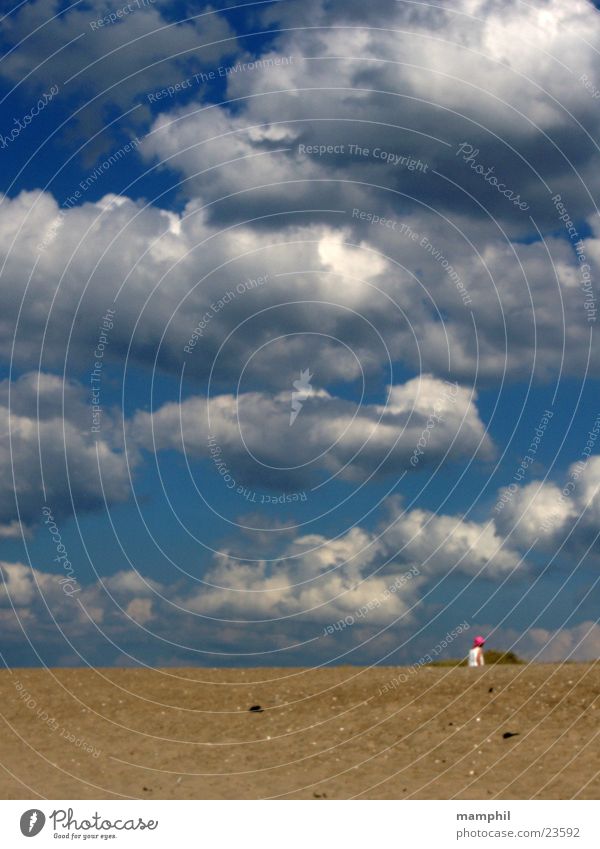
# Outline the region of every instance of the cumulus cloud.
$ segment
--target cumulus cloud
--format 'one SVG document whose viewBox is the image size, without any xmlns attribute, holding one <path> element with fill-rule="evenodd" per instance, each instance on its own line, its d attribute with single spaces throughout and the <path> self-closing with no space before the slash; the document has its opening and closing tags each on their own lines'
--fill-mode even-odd
<svg viewBox="0 0 600 849">
<path fill-rule="evenodd" d="M 559 0 L 545 3 L 543 9 L 528 4 L 463 0 L 448 7 L 377 3 L 359 9 L 352 3 L 312 0 L 308 15 L 321 26 L 304 29 L 307 11 L 271 4 L 261 12 L 265 22 L 284 26 L 264 58 L 275 55 L 295 57 L 287 64 L 229 76 L 228 95 L 243 102 L 232 116 L 226 107 L 209 115 L 188 107 L 177 108 L 158 119 L 147 152 L 174 163 L 189 176 L 213 166 L 222 146 L 221 163 L 242 149 L 267 152 L 275 139 L 292 153 L 249 161 L 246 174 L 226 167 L 208 176 L 207 192 L 218 181 L 218 196 L 226 195 L 234 174 L 239 188 L 277 181 L 286 161 L 287 180 L 314 178 L 315 168 L 334 180 L 327 190 L 340 197 L 335 177 L 360 178 L 365 184 L 374 183 L 415 194 L 436 206 L 478 213 L 464 194 L 453 191 L 450 183 L 420 178 L 417 184 L 407 170 L 387 166 L 375 157 L 349 154 L 349 144 L 396 153 L 416 153 L 452 180 L 471 191 L 510 226 L 529 232 L 530 224 L 456 157 L 456 145 L 466 139 L 500 178 L 510 176 L 514 189 L 536 209 L 536 218 L 550 219 L 551 207 L 539 176 L 559 182 L 557 192 L 571 184 L 570 200 L 587 215 L 591 211 L 574 170 L 569 177 L 569 160 L 588 183 L 597 183 L 593 169 L 594 145 L 590 137 L 590 96 L 578 79 L 583 73 L 592 78 L 600 39 L 600 21 L 596 9 L 586 0 L 566 5 Z M 299 143 L 345 145 L 343 154 L 309 159 L 297 155 Z M 302 193 L 313 195 L 320 187 L 289 185 L 295 204 Z M 264 209 L 277 201 L 272 187 L 260 197 Z M 241 142 L 237 135 L 243 126 L 259 128 Z M 565 52 L 576 58 L 571 74 L 563 65 Z M 270 161 L 273 178 L 269 181 L 265 161 Z M 559 137 L 562 155 L 551 142 Z M 310 110 L 302 93 L 310 92 Z M 236 196 L 236 204 L 248 202 Z"/>
<path fill-rule="evenodd" d="M 265 23 L 286 22 L 253 68 L 228 74 L 226 83 L 237 106 L 205 104 L 199 89 L 186 106 L 169 97 L 140 150 L 151 162 L 161 162 L 185 177 L 186 217 L 116 197 L 70 209 L 58 234 L 43 250 L 30 289 L 36 304 L 25 302 L 15 354 L 34 360 L 42 325 L 45 331 L 46 355 L 58 357 L 69 326 L 73 351 L 93 330 L 87 317 L 101 314 L 122 283 L 120 321 L 113 338 L 113 353 L 121 355 L 131 341 L 134 361 L 152 362 L 160 341 L 159 365 L 178 371 L 185 358 L 188 373 L 204 369 L 226 334 L 257 307 L 265 310 L 259 323 L 247 323 L 234 335 L 221 362 L 238 360 L 248 348 L 245 332 L 261 342 L 303 326 L 356 342 L 363 365 L 379 367 L 386 357 L 365 330 L 371 321 L 393 358 L 427 370 L 465 378 L 524 377 L 534 366 L 542 379 L 558 371 L 579 374 L 585 369 L 590 341 L 580 269 L 548 191 L 559 192 L 576 223 L 593 212 L 585 185 L 594 188 L 593 145 L 577 120 L 593 135 L 598 113 L 579 78 L 569 76 L 559 58 L 567 51 L 576 58 L 576 74 L 591 73 L 600 39 L 600 16 L 588 2 L 549 2 L 541 9 L 520 3 L 462 2 L 447 8 L 381 4 L 367 7 L 313 0 L 310 12 L 323 28 L 295 29 L 298 11 L 279 3 L 258 12 Z M 49 194 L 26 193 L 1 205 L 0 246 L 7 259 L 3 275 L 16 303 L 7 309 L 3 335 L 9 341 L 34 252 L 61 211 Z M 228 27 L 222 18 L 211 13 L 184 24 L 164 24 L 161 6 L 133 13 L 59 52 L 56 61 L 73 62 L 71 51 L 112 38 L 125 44 L 132 28 L 141 28 L 127 50 L 116 50 L 109 65 L 153 44 L 153 37 L 176 40 L 184 56 L 188 38 L 197 41 L 197 28 Z M 27 50 L 45 39 L 55 50 L 51 33 L 70 35 L 98 8 L 70 10 L 33 32 L 58 6 L 47 0 L 21 8 L 8 22 L 13 37 L 29 32 Z M 219 311 L 203 336 L 204 356 L 182 357 L 190 316 L 200 320 L 232 282 L 270 271 L 270 286 Z M 529 201 L 537 223 L 550 238 L 540 244 L 530 220 L 457 154 L 456 145 L 465 140 L 479 152 L 480 165 L 509 176 L 519 194 Z M 411 153 L 430 163 L 427 173 L 394 164 L 379 154 Z M 465 195 L 454 191 L 453 180 L 502 219 L 503 232 Z M 19 50 L 7 56 L 6 73 L 19 75 L 29 60 Z M 594 261 L 600 254 L 596 220 L 590 219 L 592 233 L 585 250 Z M 275 308 L 284 300 L 302 301 L 294 316 Z M 75 323 L 71 308 L 85 280 L 85 296 Z M 332 300 L 346 309 L 309 308 L 310 301 Z M 305 150 L 317 144 L 341 149 L 323 155 Z M 357 376 L 344 360 L 333 377 Z M 391 97 L 400 114 L 397 127 L 389 121 Z M 396 229 L 372 224 L 373 216 L 386 217 Z M 368 156 L 350 152 L 350 144 L 369 151 Z M 400 227 L 406 223 L 418 237 L 415 241 Z M 285 356 L 285 345 L 274 343 L 273 352 Z M 522 114 L 501 104 L 516 101 Z M 44 326 L 59 280 L 60 291 Z M 353 59 L 340 59 L 342 45 Z M 518 237 L 507 243 L 504 231 Z"/>
<path fill-rule="evenodd" d="M 263 4 L 247 12 L 257 29 L 274 30 L 255 57 L 240 48 L 226 19 L 207 6 L 182 23 L 162 0 L 96 30 L 90 22 L 108 13 L 98 0 L 62 11 L 58 0 L 36 0 L 18 7 L 4 21 L 6 38 L 22 45 L 4 56 L 0 76 L 32 99 L 53 80 L 61 84 L 56 110 L 93 101 L 77 118 L 87 140 L 118 112 L 135 107 L 122 125 L 131 133 L 153 124 L 135 154 L 162 174 L 148 174 L 148 189 L 180 181 L 175 204 L 160 205 L 112 193 L 93 203 L 91 190 L 70 210 L 48 191 L 23 191 L 0 202 L 0 245 L 4 298 L 0 324 L 0 350 L 21 377 L 0 387 L 0 454 L 0 537 L 10 539 L 36 525 L 45 501 L 59 518 L 130 498 L 129 467 L 139 468 L 145 451 L 184 451 L 213 470 L 210 435 L 237 480 L 263 488 L 303 487 L 328 475 L 355 482 L 474 456 L 485 462 L 495 455 L 473 387 L 533 377 L 598 375 L 598 342 L 591 329 L 583 266 L 553 197 L 560 193 L 592 273 L 600 260 L 600 230 L 592 199 L 599 184 L 596 163 L 600 115 L 584 79 L 594 79 L 600 45 L 600 16 L 587 0 L 530 5 L 512 0 L 468 0 L 442 5 L 334 0 Z M 99 658 L 111 639 L 125 653 L 147 651 L 147 627 L 173 656 L 186 644 L 194 661 L 202 651 L 278 651 L 316 639 L 325 625 L 369 607 L 347 642 L 368 638 L 393 620 L 417 630 L 433 610 L 416 604 L 446 578 L 464 588 L 472 579 L 503 581 L 531 573 L 521 554 L 536 540 L 541 550 L 583 554 L 595 540 L 600 512 L 600 458 L 590 455 L 558 477 L 517 487 L 488 519 L 392 506 L 385 527 L 354 527 L 337 538 L 322 526 L 298 535 L 283 521 L 270 526 L 283 532 L 272 547 L 265 530 L 253 537 L 255 562 L 241 559 L 233 538 L 211 562 L 197 564 L 204 583 L 158 582 L 126 569 L 101 578 L 69 599 L 54 571 L 1 563 L 0 620 L 12 635 L 11 600 L 30 632 L 45 641 L 52 632 L 37 590 L 77 639 L 85 635 Z M 102 352 L 104 398 L 121 383 L 129 410 L 123 443 L 121 415 L 105 406 L 100 432 L 92 435 L 88 385 L 107 307 L 115 310 Z M 533 629 L 527 645 L 543 647 L 545 659 L 593 656 L 597 629 L 585 623 L 560 630 Z M 150 103 L 146 93 L 231 60 L 223 104 L 214 102 L 222 87 L 198 85 Z M 134 411 L 153 368 L 181 379 L 182 395 L 160 389 L 160 405 Z M 307 370 L 313 381 L 294 422 L 289 419 L 294 381 Z M 392 593 L 388 588 L 412 569 L 419 570 Z M 107 140 L 96 140 L 87 155 L 93 159 Z M 394 647 L 389 633 L 377 646 Z"/>
<path fill-rule="evenodd" d="M 3 606 L 11 603 L 17 606 L 21 606 L 29 604 L 32 600 L 34 596 L 34 586 L 28 568 L 20 563 L 11 563 L 2 561 L 0 564 L 0 571 L 2 578 L 2 584 L 0 587 L 0 603 Z"/>
<path fill-rule="evenodd" d="M 304 399 L 298 416 L 290 427 L 291 389 L 275 395 L 260 393 L 189 398 L 180 404 L 170 402 L 152 413 L 138 412 L 128 428 L 134 443 L 149 450 L 179 450 L 194 456 L 216 458 L 219 454 L 237 480 L 252 484 L 303 486 L 325 471 L 328 477 L 338 474 L 353 479 L 412 469 L 475 454 L 484 459 L 493 456 L 493 444 L 477 411 L 476 396 L 466 388 L 425 375 L 390 388 L 387 405 L 360 405 L 334 397 L 324 390 L 314 390 Z"/>
<path fill-rule="evenodd" d="M 559 662 L 564 660 L 579 661 L 595 661 L 600 655 L 600 625 L 594 621 L 584 621 L 574 626 L 554 629 L 534 628 L 527 631 L 524 635 L 522 641 L 525 652 L 530 656 L 534 656 L 538 662 Z"/>
<path fill-rule="evenodd" d="M 459 517 L 440 515 L 417 509 L 403 514 L 391 526 L 386 536 L 390 545 L 395 544 L 398 554 L 422 565 L 427 571 L 439 574 L 449 573 L 456 570 L 494 580 L 507 575 L 520 567 L 525 570 L 517 550 L 511 540 L 507 542 L 490 521 L 480 523 Z"/>
<path fill-rule="evenodd" d="M 389 623 L 393 618 L 402 617 L 404 624 L 414 622 L 409 606 L 417 600 L 426 585 L 454 572 L 459 576 L 478 576 L 495 581 L 523 568 L 518 553 L 497 534 L 492 524 L 465 521 L 462 517 L 436 514 L 421 510 L 405 511 L 395 504 L 385 525 L 371 532 L 356 526 L 334 540 L 319 534 L 300 535 L 287 544 L 280 559 L 251 564 L 219 554 L 205 576 L 206 585 L 188 602 L 195 610 L 206 614 L 257 619 L 280 617 L 300 617 L 307 621 L 330 622 L 348 615 L 376 597 L 380 603 L 369 606 L 369 623 L 374 624 Z M 398 591 L 385 592 L 393 584 Z"/>
<path fill-rule="evenodd" d="M 387 405 L 357 405 L 318 389 L 304 399 L 300 415 L 290 427 L 291 391 L 274 395 L 251 393 L 239 396 L 192 397 L 179 404 L 167 403 L 153 413 L 138 411 L 126 423 L 127 443 L 123 444 L 121 416 L 109 407 L 104 409 L 98 431 L 92 417 L 92 397 L 86 398 L 82 386 L 52 374 L 28 372 L 11 384 L 7 380 L 0 384 L 0 415 L 6 431 L 0 455 L 4 486 L 0 488 L 1 524 L 4 536 L 16 536 L 21 521 L 24 530 L 40 522 L 42 505 L 48 504 L 56 518 L 67 517 L 74 511 L 89 511 L 131 497 L 129 475 L 137 469 L 141 460 L 140 449 L 155 452 L 178 450 L 212 461 L 217 443 L 238 480 L 271 488 L 286 485 L 300 486 L 324 474 L 357 480 L 374 474 L 395 473 L 475 454 L 483 458 L 492 457 L 493 445 L 477 412 L 476 397 L 465 388 L 426 375 L 390 389 Z"/>
<path fill-rule="evenodd" d="M 596 540 L 600 515 L 600 455 L 589 455 L 570 465 L 563 481 L 534 481 L 513 491 L 506 489 L 502 490 L 494 522 L 501 533 L 508 536 L 521 546 L 529 546 L 536 542 L 541 546 L 555 551 L 560 544 L 567 550 L 583 552 L 592 544 L 592 555 L 597 554 L 597 546 L 593 545 Z"/>
<path fill-rule="evenodd" d="M 68 575 L 59 565 L 49 569 L 41 569 L 21 563 L 0 562 L 0 619 L 7 630 L 7 638 L 10 644 L 19 639 L 19 621 L 36 647 L 44 654 L 45 646 L 55 652 L 64 650 L 65 638 L 76 647 L 71 660 L 77 659 L 77 650 L 81 650 L 81 657 L 74 662 L 85 662 L 87 650 L 98 651 L 107 637 L 119 639 L 129 631 L 135 633 L 135 622 L 145 626 L 153 620 L 153 601 L 149 593 L 161 593 L 164 589 L 158 582 L 143 579 L 134 571 L 122 571 L 92 583 L 80 584 L 76 570 L 71 568 Z"/>
<path fill-rule="evenodd" d="M 34 643 L 42 634 L 50 647 L 60 641 L 48 618 L 45 605 L 71 640 L 85 640 L 83 654 L 94 654 L 105 641 L 113 641 L 115 650 L 147 653 L 150 641 L 155 640 L 161 651 L 186 649 L 200 655 L 223 651 L 242 657 L 248 649 L 260 656 L 289 649 L 337 632 L 346 647 L 374 639 L 365 656 L 374 659 L 380 651 L 390 649 L 389 634 L 375 641 L 378 632 L 392 624 L 408 635 L 428 613 L 418 604 L 423 593 L 442 577 L 452 572 L 466 580 L 477 574 L 495 580 L 519 568 L 519 555 L 509 547 L 498 553 L 502 542 L 485 523 L 465 522 L 460 516 L 440 516 L 424 511 L 405 511 L 395 503 L 386 523 L 371 531 L 357 525 L 335 539 L 314 532 L 289 539 L 278 560 L 250 563 L 223 554 L 215 555 L 199 581 L 158 582 L 129 568 L 82 586 L 74 575 L 66 593 L 60 565 L 52 572 L 15 563 L 0 563 L 4 581 L 0 593 L 0 609 L 14 606 Z M 329 652 L 342 650 L 330 645 Z"/>
<path fill-rule="evenodd" d="M 128 350 L 131 363 L 179 373 L 184 363 L 187 375 L 206 375 L 214 365 L 218 378 L 238 381 L 241 365 L 247 363 L 254 378 L 271 387 L 307 361 L 317 344 L 321 346 L 321 374 L 332 380 L 353 380 L 389 367 L 389 360 L 402 362 L 411 368 L 464 380 L 494 380 L 505 371 L 512 377 L 524 377 L 531 371 L 544 380 L 561 369 L 566 373 L 583 374 L 591 351 L 591 370 L 597 369 L 596 342 L 586 315 L 580 268 L 564 238 L 528 245 L 504 245 L 496 238 L 479 257 L 463 251 L 454 234 L 424 219 L 410 220 L 410 232 L 373 227 L 362 233 L 318 223 L 298 225 L 276 234 L 246 225 L 220 231 L 207 221 L 206 213 L 192 202 L 182 215 L 111 196 L 64 212 L 47 193 L 27 192 L 0 204 L 0 250 L 5 258 L 6 307 L 0 320 L 0 350 L 23 367 L 39 362 L 40 352 L 49 366 L 86 357 L 91 364 L 101 318 L 109 306 L 117 310 L 106 357 L 120 362 Z M 31 279 L 32 259 L 52 224 L 63 213 L 65 223 L 41 253 Z M 585 242 L 592 257 L 600 242 L 594 235 Z"/>
<path fill-rule="evenodd" d="M 418 277 L 418 283 L 393 268 L 392 294 L 410 293 L 410 318 L 418 338 L 428 338 L 424 367 L 438 371 L 449 358 L 454 375 L 498 376 L 505 368 L 509 375 L 523 377 L 534 368 L 541 379 L 563 367 L 567 373 L 583 373 L 589 355 L 590 331 L 582 289 L 586 285 L 549 192 L 560 195 L 574 221 L 588 221 L 595 234 L 586 244 L 589 256 L 597 256 L 597 224 L 590 196 L 598 182 L 593 139 L 600 118 L 580 77 L 592 78 L 600 42 L 600 14 L 585 0 L 568 7 L 555 0 L 539 8 L 520 3 L 461 2 L 450 7 L 377 4 L 359 9 L 348 3 L 310 3 L 311 19 L 323 22 L 318 29 L 303 30 L 298 11 L 278 4 L 263 11 L 263 20 L 286 24 L 264 58 L 294 56 L 288 64 L 229 76 L 227 89 L 237 106 L 174 105 L 158 117 L 142 149 L 147 158 L 183 174 L 186 195 L 209 203 L 211 220 L 224 224 L 256 219 L 254 226 L 282 230 L 303 210 L 310 210 L 310 220 L 350 222 L 355 236 L 390 255 Z M 426 173 L 393 163 L 404 153 L 429 163 Z M 566 72 L 561 59 L 566 51 L 577 58 L 572 74 Z M 399 228 L 405 222 L 419 235 L 414 245 Z M 415 358 L 408 334 L 402 344 L 402 357 Z M 393 223 L 395 229 L 371 225 L 374 215 Z M 512 191 L 527 206 L 526 213 L 505 196 Z M 547 238 L 542 245 L 530 214 Z"/>
<path fill-rule="evenodd" d="M 273 386 L 279 368 L 311 347 L 317 334 L 329 354 L 322 361 L 331 378 L 355 379 L 362 370 L 378 369 L 388 346 L 395 357 L 410 332 L 406 327 L 396 340 L 398 319 L 391 315 L 390 302 L 369 285 L 388 271 L 387 263 L 357 246 L 338 244 L 335 256 L 318 252 L 333 239 L 331 228 L 310 224 L 279 240 L 246 227 L 220 232 L 207 224 L 204 211 L 192 205 L 181 215 L 110 196 L 95 204 L 85 204 L 64 213 L 64 226 L 41 254 L 30 283 L 31 258 L 52 221 L 62 212 L 48 194 L 31 192 L 0 204 L 0 249 L 6 258 L 3 275 L 11 294 L 2 317 L 0 344 L 6 356 L 12 349 L 18 363 L 38 362 L 43 339 L 43 356 L 49 364 L 84 356 L 91 364 L 102 317 L 109 306 L 116 310 L 105 357 L 120 361 L 128 348 L 132 362 L 148 366 L 156 361 L 165 369 L 179 372 L 184 362 L 188 373 L 207 375 L 218 352 L 217 373 L 220 378 L 238 379 L 242 361 L 268 341 L 269 363 L 263 365 L 266 356 L 254 359 L 261 380 Z M 341 262 L 345 250 L 347 265 L 359 256 L 365 278 L 347 287 L 331 264 Z M 231 337 L 223 352 L 220 346 L 229 333 Z M 19 303 L 27 285 L 25 304 Z M 82 299 L 76 315 L 72 308 Z"/>
<path fill-rule="evenodd" d="M 78 129 L 88 138 L 102 130 L 116 108 L 121 112 L 130 111 L 125 123 L 138 130 L 150 121 L 149 101 L 145 95 L 163 87 L 166 83 L 175 85 L 190 74 L 218 65 L 220 59 L 235 52 L 238 46 L 234 34 L 225 19 L 209 7 L 184 22 L 173 21 L 167 5 L 159 1 L 140 7 L 125 4 L 110 10 L 102 0 L 94 0 L 62 9 L 59 0 L 38 0 L 17 7 L 3 18 L 2 44 L 7 49 L 0 76 L 34 95 L 53 84 L 58 85 L 61 95 L 80 106 L 74 119 Z M 92 141 L 84 152 L 90 162 L 108 145 L 108 138 Z M 126 12 L 115 19 L 105 18 L 120 9 Z M 7 50 L 17 43 L 18 49 Z"/>
<path fill-rule="evenodd" d="M 118 421 L 107 408 L 100 433 L 92 433 L 91 400 L 87 405 L 82 387 L 54 375 L 43 373 L 27 373 L 11 384 L 8 380 L 0 382 L 0 427 L 3 437 L 0 441 L 0 465 L 2 484 L 0 488 L 0 525 L 4 536 L 14 536 L 21 527 L 25 531 L 42 520 L 42 506 L 47 503 L 56 518 L 69 516 L 74 510 L 86 512 L 129 497 L 129 481 L 126 461 L 119 434 Z M 135 447 L 130 454 L 131 465 L 136 465 Z"/>
</svg>

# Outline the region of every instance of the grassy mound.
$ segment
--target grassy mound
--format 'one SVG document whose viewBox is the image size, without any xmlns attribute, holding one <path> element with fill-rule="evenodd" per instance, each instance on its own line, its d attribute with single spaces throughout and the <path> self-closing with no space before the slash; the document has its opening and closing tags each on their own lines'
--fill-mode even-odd
<svg viewBox="0 0 600 849">
<path fill-rule="evenodd" d="M 525 661 L 517 656 L 514 652 L 509 651 L 485 650 L 485 665 L 506 664 L 523 664 Z M 458 667 L 467 665 L 467 659 L 448 658 L 434 661 L 427 666 L 444 667 Z"/>
</svg>

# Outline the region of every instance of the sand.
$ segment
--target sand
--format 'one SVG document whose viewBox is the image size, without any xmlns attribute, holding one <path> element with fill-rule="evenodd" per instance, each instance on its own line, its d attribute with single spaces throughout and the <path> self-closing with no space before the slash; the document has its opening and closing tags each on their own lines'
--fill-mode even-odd
<svg viewBox="0 0 600 849">
<path fill-rule="evenodd" d="M 4 799 L 33 798 L 68 799 L 170 798 L 437 799 L 599 798 L 600 792 L 600 664 L 493 666 L 481 670 L 433 668 L 420 669 L 340 667 L 315 670 L 291 669 L 169 669 L 150 671 L 135 669 L 103 669 L 17 670 L 0 672 L 0 704 L 2 708 L 0 795 Z M 259 704 L 263 711 L 247 710 Z"/>
</svg>

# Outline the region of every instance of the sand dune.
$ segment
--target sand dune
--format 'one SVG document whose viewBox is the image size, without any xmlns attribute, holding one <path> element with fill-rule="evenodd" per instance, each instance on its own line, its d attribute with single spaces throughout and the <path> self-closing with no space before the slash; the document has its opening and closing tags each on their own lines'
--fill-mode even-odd
<svg viewBox="0 0 600 849">
<path fill-rule="evenodd" d="M 600 664 L 569 664 L 489 667 L 483 670 L 423 668 L 416 672 L 400 668 L 257 669 L 249 670 L 163 669 L 13 670 L 0 672 L 0 701 L 3 718 L 0 793 L 3 798 L 329 798 L 598 798 L 600 794 Z"/>
</svg>

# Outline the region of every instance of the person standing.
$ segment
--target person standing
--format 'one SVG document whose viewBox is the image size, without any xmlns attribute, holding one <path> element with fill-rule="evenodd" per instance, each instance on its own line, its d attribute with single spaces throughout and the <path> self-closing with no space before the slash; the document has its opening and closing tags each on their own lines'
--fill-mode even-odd
<svg viewBox="0 0 600 849">
<path fill-rule="evenodd" d="M 476 667 L 485 665 L 483 648 L 485 641 L 482 636 L 476 636 L 473 642 L 473 646 L 469 652 L 468 661 L 468 667 Z"/>
</svg>

